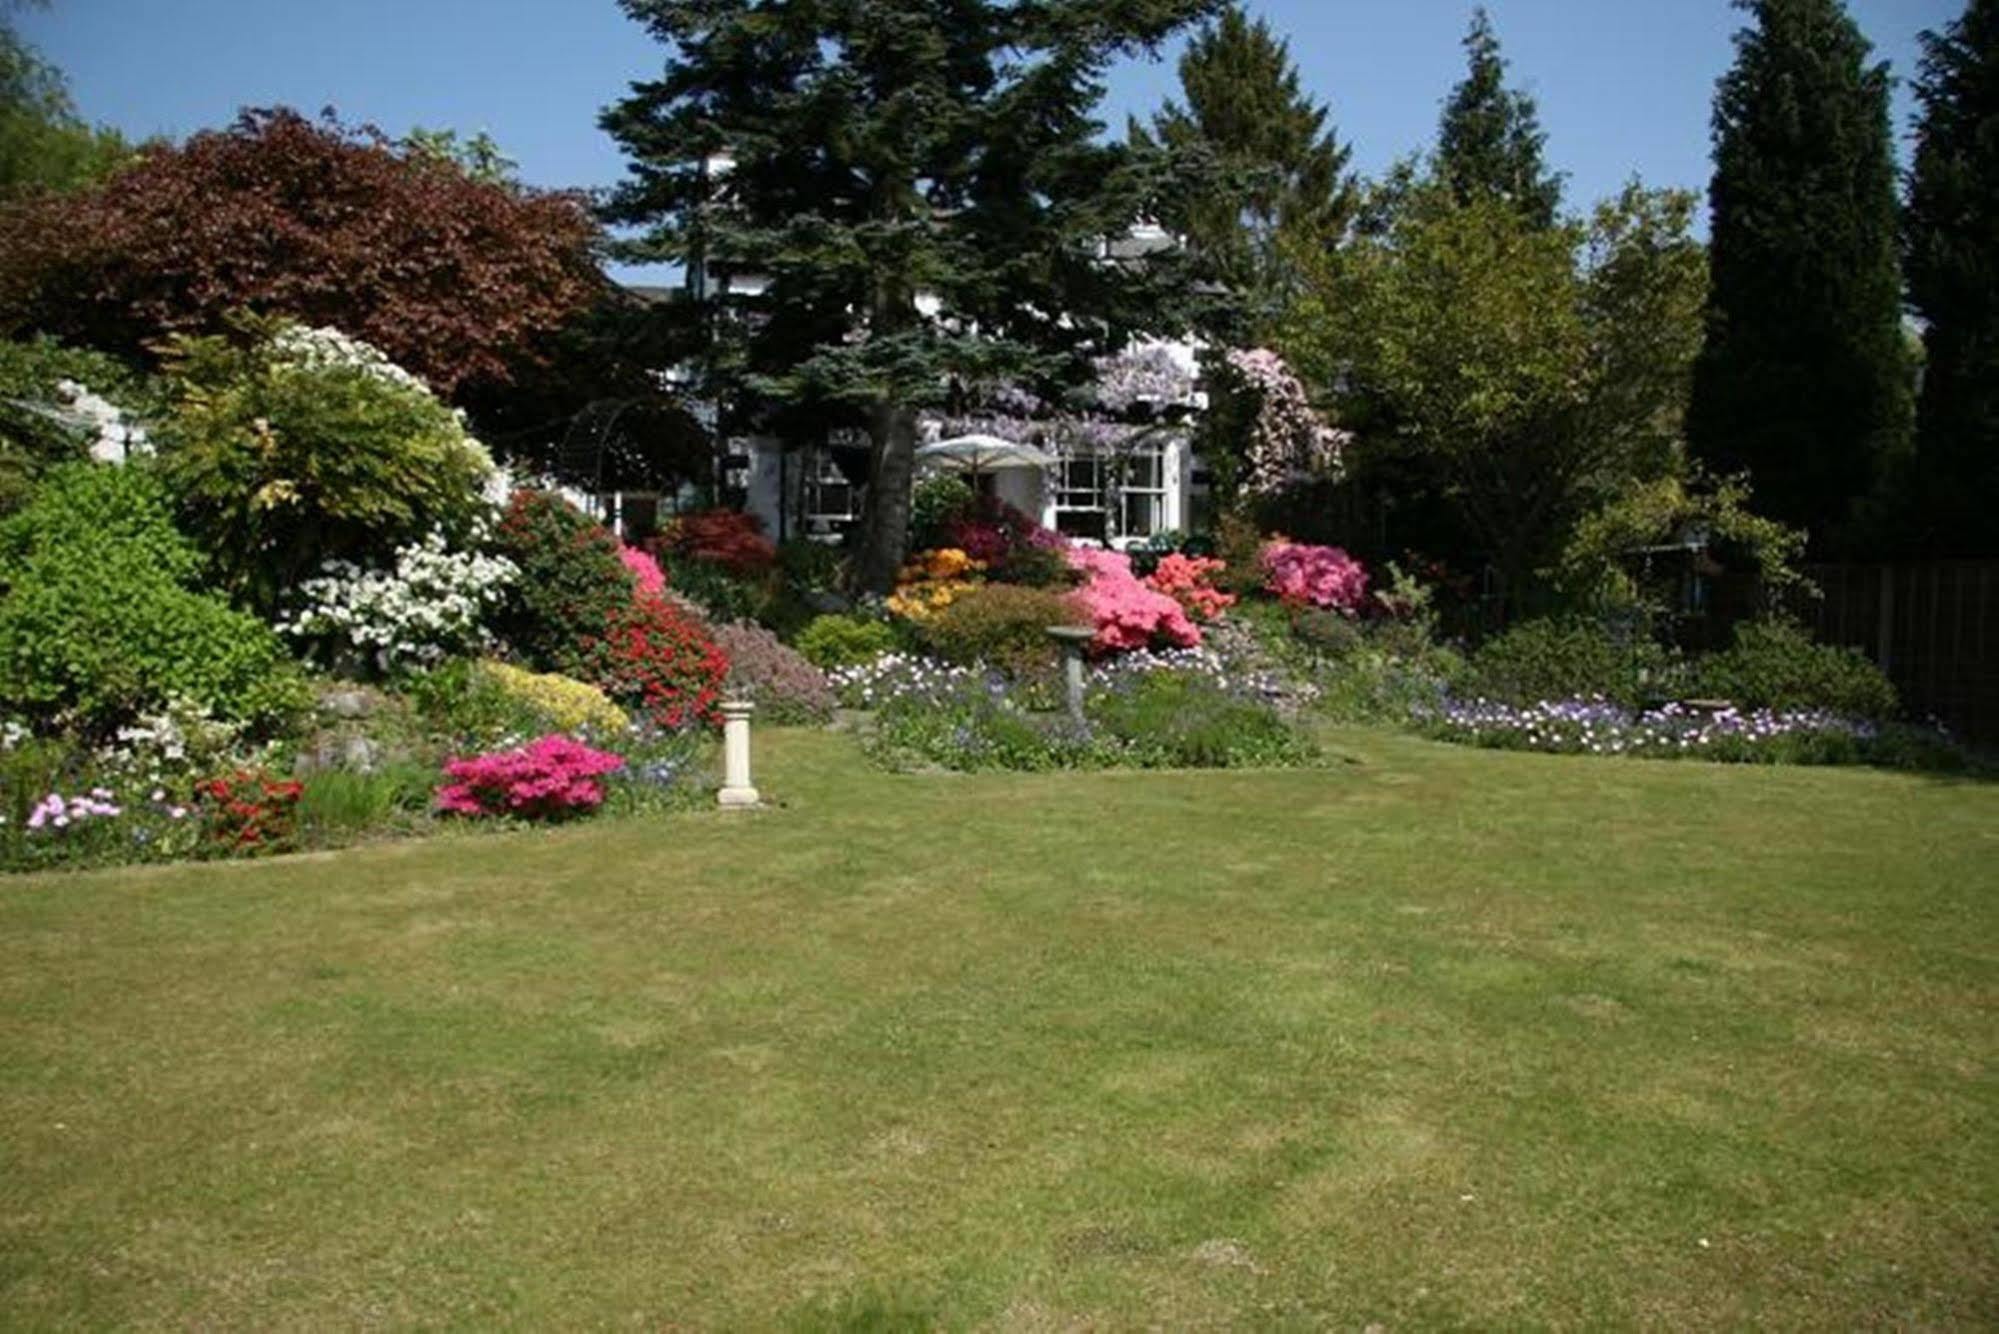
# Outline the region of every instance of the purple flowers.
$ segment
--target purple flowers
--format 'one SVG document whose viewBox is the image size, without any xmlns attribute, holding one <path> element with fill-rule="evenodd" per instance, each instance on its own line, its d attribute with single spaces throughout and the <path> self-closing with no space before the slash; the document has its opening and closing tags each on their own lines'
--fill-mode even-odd
<svg viewBox="0 0 1999 1334">
<path fill-rule="evenodd" d="M 1677 703 L 1637 712 L 1601 698 L 1547 700 L 1526 706 L 1447 697 L 1435 705 L 1419 705 L 1414 711 L 1415 721 L 1433 736 L 1459 743 L 1549 752 L 1738 760 L 1789 759 L 1848 759 L 1879 734 L 1871 722 L 1816 709 L 1742 711 L 1730 706 L 1706 708 Z"/>
<path fill-rule="evenodd" d="M 87 794 L 67 798 L 57 793 L 48 793 L 32 810 L 24 823 L 29 830 L 41 830 L 45 828 L 64 829 L 73 824 L 95 819 L 115 818 L 124 812 L 116 803 L 110 790 L 96 787 Z"/>
</svg>

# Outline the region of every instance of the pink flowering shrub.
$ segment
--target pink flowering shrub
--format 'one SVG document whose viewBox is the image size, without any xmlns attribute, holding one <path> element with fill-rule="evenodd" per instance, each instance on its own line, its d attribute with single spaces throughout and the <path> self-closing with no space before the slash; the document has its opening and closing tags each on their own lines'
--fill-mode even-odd
<svg viewBox="0 0 1999 1334">
<path fill-rule="evenodd" d="M 1100 653 L 1150 648 L 1159 640 L 1175 647 L 1199 646 L 1203 636 L 1178 600 L 1141 582 L 1132 571 L 1128 555 L 1079 545 L 1063 552 L 1070 564 L 1085 580 L 1076 595 L 1097 631 L 1091 646 Z"/>
<path fill-rule="evenodd" d="M 1266 577 L 1266 589 L 1284 602 L 1352 613 L 1360 606 L 1365 594 L 1367 575 L 1362 565 L 1340 548 L 1294 543 L 1278 539 L 1264 546 L 1261 557 Z"/>
<path fill-rule="evenodd" d="M 624 766 L 621 756 L 593 749 L 567 736 L 551 733 L 521 748 L 447 761 L 443 769 L 450 781 L 438 787 L 436 806 L 442 812 L 476 817 L 508 815 L 528 819 L 558 819 L 595 810 L 606 797 L 601 777 Z"/>
<path fill-rule="evenodd" d="M 1163 557 L 1152 575 L 1145 580 L 1147 587 L 1176 599 L 1194 621 L 1212 622 L 1237 601 L 1236 596 L 1212 587 L 1212 579 L 1226 570 L 1225 562 L 1216 558 L 1192 557 L 1176 552 Z"/>
<path fill-rule="evenodd" d="M 661 594 L 666 584 L 664 573 L 655 557 L 644 550 L 627 545 L 622 545 L 619 552 L 620 561 L 633 577 L 639 592 L 643 597 Z"/>
</svg>

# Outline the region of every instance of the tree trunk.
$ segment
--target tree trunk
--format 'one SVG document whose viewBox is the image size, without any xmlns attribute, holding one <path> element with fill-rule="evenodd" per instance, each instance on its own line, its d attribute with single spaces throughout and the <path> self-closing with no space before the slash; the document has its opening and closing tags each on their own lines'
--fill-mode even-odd
<svg viewBox="0 0 1999 1334">
<path fill-rule="evenodd" d="M 856 579 L 863 592 L 885 593 L 891 590 L 907 553 L 918 414 L 914 408 L 883 401 L 871 411 L 869 425 L 872 450 L 872 465 L 861 520 L 861 544 L 856 563 Z"/>
</svg>

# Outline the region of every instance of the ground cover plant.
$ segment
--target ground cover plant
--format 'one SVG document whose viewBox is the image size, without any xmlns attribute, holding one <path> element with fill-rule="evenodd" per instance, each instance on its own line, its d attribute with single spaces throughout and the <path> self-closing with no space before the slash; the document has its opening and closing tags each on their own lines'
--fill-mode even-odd
<svg viewBox="0 0 1999 1334">
<path fill-rule="evenodd" d="M 877 772 L 838 734 L 760 732 L 756 769 L 776 814 L 636 821 L 368 848 L 332 857 L 10 879 L 0 896 L 0 1318 L 10 1325 L 660 1324 L 767 1327 L 1981 1327 L 1997 1315 L 1989 1061 L 1998 788 L 1867 770 L 1598 764 L 1338 731 L 1334 769 L 1214 773 L 899 776 Z"/>
<path fill-rule="evenodd" d="M 876 759 L 890 768 L 937 767 L 960 769 L 1236 768 L 1311 764 L 1320 758 L 1315 744 L 1271 704 L 1272 682 L 1261 675 L 1233 670 L 1216 654 L 1201 650 L 1138 651 L 1095 663 L 1085 674 L 1084 714 L 1080 724 L 1065 712 L 1063 689 L 1051 675 L 1011 672 L 983 663 L 957 665 L 899 652 L 829 674 L 844 705 L 874 711 L 868 746 Z"/>
</svg>

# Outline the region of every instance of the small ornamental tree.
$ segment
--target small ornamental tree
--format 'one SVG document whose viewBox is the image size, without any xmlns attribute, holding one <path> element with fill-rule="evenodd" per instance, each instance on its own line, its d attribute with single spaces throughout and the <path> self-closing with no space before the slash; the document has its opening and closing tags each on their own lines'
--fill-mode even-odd
<svg viewBox="0 0 1999 1334">
<path fill-rule="evenodd" d="M 133 166 L 90 189 L 26 199 L 0 207 L 0 332 L 39 331 L 134 357 L 165 334 L 213 331 L 231 309 L 247 308 L 338 328 L 371 343 L 449 397 L 473 382 L 507 383 L 517 362 L 538 356 L 537 342 L 584 309 L 604 284 L 592 252 L 597 230 L 578 199 L 476 178 L 446 156 L 398 145 L 371 128 L 355 129 L 281 108 L 246 111 L 229 129 L 199 133 L 180 145 L 148 145 Z"/>
</svg>

